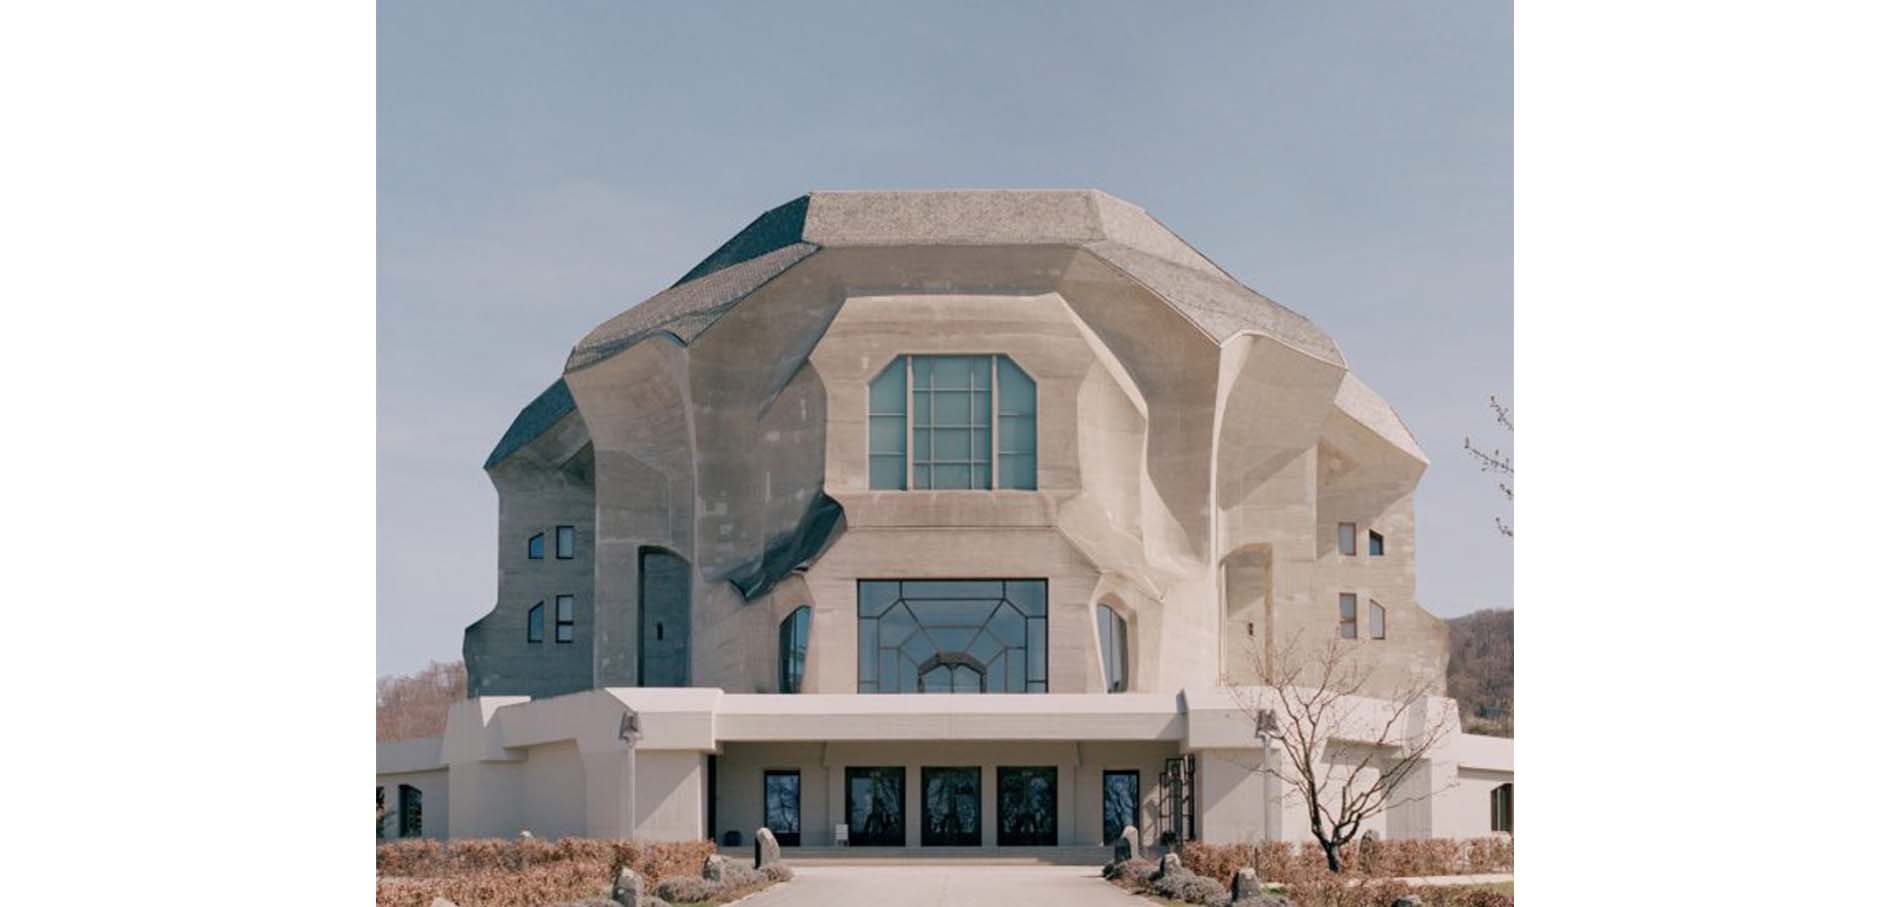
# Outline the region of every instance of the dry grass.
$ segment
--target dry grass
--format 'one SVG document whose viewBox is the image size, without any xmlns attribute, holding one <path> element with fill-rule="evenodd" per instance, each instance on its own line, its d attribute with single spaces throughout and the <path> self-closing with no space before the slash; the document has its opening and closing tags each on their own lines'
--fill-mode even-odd
<svg viewBox="0 0 1890 907">
<path fill-rule="evenodd" d="M 556 841 L 487 839 L 451 841 L 410 840 L 380 845 L 377 849 L 377 907 L 428 907 L 434 897 L 446 897 L 462 907 L 537 907 L 559 901 L 608 895 L 620 866 L 630 866 L 650 882 L 670 876 L 698 876 L 703 862 L 715 849 L 709 841 L 646 843 L 631 841 L 565 838 Z"/>
<path fill-rule="evenodd" d="M 1366 851 L 1357 840 L 1341 850 L 1341 862 L 1346 878 L 1384 878 L 1426 876 L 1444 876 L 1507 872 L 1513 869 L 1513 841 L 1505 836 L 1469 839 L 1406 839 L 1377 841 Z M 1179 851 L 1183 864 L 1195 873 L 1217 879 L 1230 879 L 1239 868 L 1251 865 L 1263 881 L 1282 883 L 1313 882 L 1330 877 L 1322 850 L 1314 843 L 1269 842 L 1253 845 L 1220 845 L 1190 842 Z"/>
</svg>

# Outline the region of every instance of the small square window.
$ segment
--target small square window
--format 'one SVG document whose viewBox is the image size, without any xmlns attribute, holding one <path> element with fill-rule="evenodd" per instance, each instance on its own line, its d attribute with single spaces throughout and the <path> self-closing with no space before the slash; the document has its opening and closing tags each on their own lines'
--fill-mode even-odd
<svg viewBox="0 0 1890 907">
<path fill-rule="evenodd" d="M 544 540 L 544 533 L 538 533 L 531 536 L 528 540 L 528 558 L 534 560 L 543 559 L 545 550 Z"/>
<path fill-rule="evenodd" d="M 1383 556 L 1385 552 L 1385 539 L 1383 535 L 1375 531 L 1369 531 L 1368 534 L 1369 555 L 1374 557 Z"/>
<path fill-rule="evenodd" d="M 573 526 L 557 526 L 556 531 L 556 559 L 570 559 L 574 558 L 575 538 L 575 531 Z"/>
<path fill-rule="evenodd" d="M 1358 639 L 1358 624 L 1356 604 L 1356 595 L 1352 593 L 1341 593 L 1340 598 L 1340 637 L 1344 639 Z"/>
<path fill-rule="evenodd" d="M 1353 556 L 1357 555 L 1356 544 L 1356 523 L 1343 522 L 1338 524 L 1338 547 L 1341 554 L 1347 556 Z"/>
<path fill-rule="evenodd" d="M 558 595 L 555 600 L 556 608 L 555 639 L 557 643 L 574 643 L 574 596 L 568 595 Z"/>
<path fill-rule="evenodd" d="M 1386 638 L 1386 611 L 1378 602 L 1372 601 L 1369 608 L 1369 629 L 1372 640 L 1382 640 Z"/>
</svg>

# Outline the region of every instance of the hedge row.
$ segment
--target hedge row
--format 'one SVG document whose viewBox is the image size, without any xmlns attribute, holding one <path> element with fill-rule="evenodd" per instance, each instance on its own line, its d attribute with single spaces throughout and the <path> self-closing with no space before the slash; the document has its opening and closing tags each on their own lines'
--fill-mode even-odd
<svg viewBox="0 0 1890 907">
<path fill-rule="evenodd" d="M 1367 847 L 1357 840 L 1341 848 L 1341 864 L 1346 876 L 1374 878 L 1437 876 L 1510 872 L 1513 868 L 1513 839 L 1500 836 L 1470 839 L 1403 839 L 1374 841 Z M 1274 841 L 1249 845 L 1186 843 L 1179 852 L 1184 865 L 1195 873 L 1215 879 L 1228 879 L 1242 866 L 1252 866 L 1261 880 L 1286 883 L 1329 876 L 1323 850 L 1314 842 L 1299 843 Z"/>
<path fill-rule="evenodd" d="M 377 846 L 377 907 L 429 907 L 434 897 L 445 897 L 464 907 L 539 907 L 547 903 L 608 894 L 620 866 L 633 868 L 649 881 L 678 876 L 697 876 L 715 846 L 707 841 L 646 843 L 626 840 L 564 838 L 554 841 L 540 839 L 407 840 Z"/>
</svg>

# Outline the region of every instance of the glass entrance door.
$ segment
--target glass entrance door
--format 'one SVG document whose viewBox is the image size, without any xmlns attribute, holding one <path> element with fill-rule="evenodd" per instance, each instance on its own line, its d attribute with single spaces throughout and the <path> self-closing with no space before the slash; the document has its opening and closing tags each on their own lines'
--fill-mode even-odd
<svg viewBox="0 0 1890 907">
<path fill-rule="evenodd" d="M 997 768 L 998 786 L 998 821 L 997 842 L 998 846 L 1052 846 L 1057 844 L 1057 780 L 1055 766 L 1033 767 L 1001 767 Z"/>
<path fill-rule="evenodd" d="M 849 846 L 904 846 L 906 841 L 904 815 L 904 790 L 905 768 L 897 767 L 846 767 L 846 810 Z"/>
<path fill-rule="evenodd" d="M 780 846 L 799 846 L 801 842 L 801 777 L 799 771 L 765 771 L 764 776 L 764 824 L 773 834 Z"/>
<path fill-rule="evenodd" d="M 923 795 L 921 842 L 922 846 L 981 846 L 981 771 L 975 767 L 922 767 L 921 774 Z"/>
<path fill-rule="evenodd" d="M 1113 844 L 1120 836 L 1124 827 L 1141 826 L 1138 817 L 1140 801 L 1140 771 L 1128 770 L 1124 771 L 1103 771 L 1102 805 L 1104 844 Z"/>
</svg>

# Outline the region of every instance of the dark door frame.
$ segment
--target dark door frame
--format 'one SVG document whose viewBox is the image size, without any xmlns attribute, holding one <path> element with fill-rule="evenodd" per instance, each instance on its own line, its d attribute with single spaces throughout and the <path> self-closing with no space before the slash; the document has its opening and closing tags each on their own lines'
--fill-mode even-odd
<svg viewBox="0 0 1890 907">
<path fill-rule="evenodd" d="M 1059 829 L 1058 802 L 1058 767 L 1053 766 L 998 766 L 996 770 L 998 806 L 997 845 L 1002 846 L 1054 846 L 1058 843 Z M 1041 772 L 1047 774 L 1049 781 L 1049 823 L 1047 829 L 1040 829 L 1035 836 L 1021 836 L 1015 833 L 1007 834 L 1005 827 L 1004 780 L 1006 772 Z"/>
<path fill-rule="evenodd" d="M 763 825 L 769 828 L 780 845 L 797 847 L 801 845 L 801 831 L 803 827 L 802 798 L 803 790 L 801 772 L 797 769 L 781 769 L 777 770 L 765 770 L 763 774 Z M 791 832 L 774 829 L 769 815 L 768 782 L 773 777 L 792 777 L 794 781 L 794 791 L 795 797 L 794 816 L 795 830 Z"/>
<path fill-rule="evenodd" d="M 906 843 L 906 828 L 909 818 L 906 814 L 905 766 L 847 766 L 844 771 L 845 794 L 844 799 L 845 816 L 848 826 L 849 846 L 882 846 L 903 847 Z M 894 801 L 897 808 L 898 821 L 896 829 L 885 831 L 876 836 L 867 836 L 864 829 L 853 827 L 854 804 L 854 778 L 868 773 L 889 772 L 897 783 L 897 795 Z"/>
<path fill-rule="evenodd" d="M 920 822 L 921 836 L 921 846 L 982 846 L 982 767 L 970 766 L 921 766 L 920 802 L 921 806 Z M 958 835 L 943 836 L 934 834 L 930 817 L 932 803 L 929 795 L 931 777 L 944 772 L 970 774 L 974 794 L 972 830 L 968 836 Z"/>
<path fill-rule="evenodd" d="M 1109 796 L 1111 776 L 1128 776 L 1134 780 L 1134 794 L 1131 821 L 1125 824 L 1137 827 L 1140 831 L 1141 790 L 1139 769 L 1123 769 L 1119 770 L 1103 770 L 1102 793 L 1103 797 L 1102 810 L 1104 845 L 1113 844 L 1122 831 L 1119 827 L 1113 835 L 1109 829 Z"/>
</svg>

